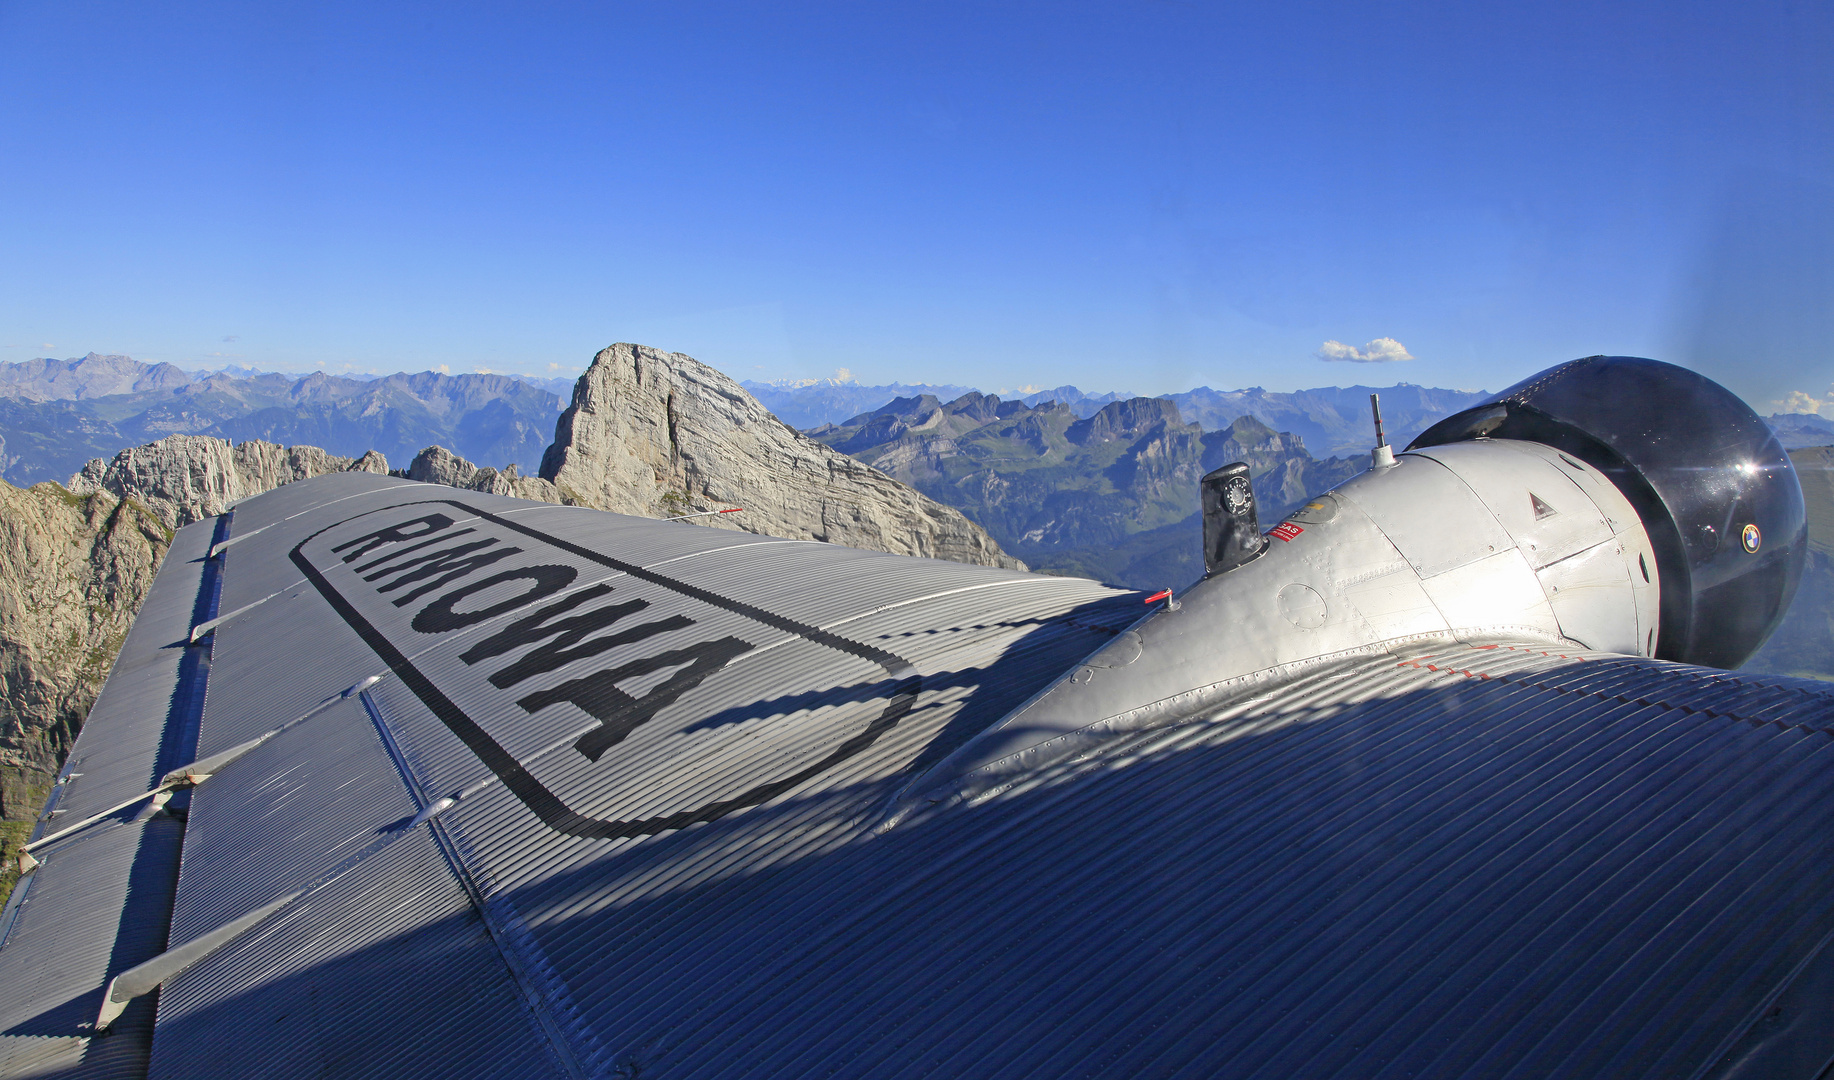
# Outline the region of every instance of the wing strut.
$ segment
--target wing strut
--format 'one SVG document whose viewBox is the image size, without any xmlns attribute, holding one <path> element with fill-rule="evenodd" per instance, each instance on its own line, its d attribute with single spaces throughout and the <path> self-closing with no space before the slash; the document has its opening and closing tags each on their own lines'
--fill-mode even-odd
<svg viewBox="0 0 1834 1080">
<path fill-rule="evenodd" d="M 232 747 L 168 772 L 153 789 L 136 795 L 53 833 L 27 843 L 20 848 L 19 864 L 21 874 L 29 872 L 39 864 L 32 851 L 101 821 L 145 799 L 153 799 L 155 808 L 162 807 L 176 790 L 199 785 L 232 763 L 283 733 L 317 715 L 334 704 L 369 688 L 381 680 L 382 675 L 373 675 L 323 702 L 304 714 L 261 735 Z"/>
<path fill-rule="evenodd" d="M 407 826 L 385 832 L 369 844 L 305 886 L 121 973 L 109 982 L 95 1025 L 96 1034 L 103 1034 L 133 999 L 151 992 L 296 902 L 314 893 L 399 839 L 413 833 L 413 827 L 435 818 L 456 801 L 448 799 L 427 807 Z"/>
</svg>

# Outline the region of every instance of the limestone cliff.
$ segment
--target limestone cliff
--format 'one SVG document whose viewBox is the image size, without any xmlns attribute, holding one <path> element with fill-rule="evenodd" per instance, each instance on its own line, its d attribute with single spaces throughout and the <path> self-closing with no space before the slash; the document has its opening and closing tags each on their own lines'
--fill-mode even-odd
<svg viewBox="0 0 1834 1080">
<path fill-rule="evenodd" d="M 121 451 L 109 462 L 94 458 L 69 483 L 70 490 L 80 495 L 104 491 L 118 498 L 132 498 L 149 509 L 171 528 L 178 528 L 223 512 L 231 503 L 293 481 L 339 471 L 389 472 L 386 459 L 374 450 L 357 459 L 336 456 L 313 446 L 284 447 L 255 439 L 235 445 L 224 439 L 179 434 Z"/>
<path fill-rule="evenodd" d="M 686 355 L 620 342 L 601 351 L 575 387 L 572 403 L 557 422 L 555 439 L 544 457 L 541 473 L 567 501 L 637 516 L 665 517 L 698 509 L 744 508 L 744 513 L 705 519 L 710 525 L 797 539 L 813 539 L 852 547 L 1022 569 L 986 532 L 962 515 L 879 471 L 816 442 L 782 423 L 733 380 Z"/>
<path fill-rule="evenodd" d="M 0 693 L 4 727 L 0 732 L 0 836 L 7 853 L 24 838 L 71 743 L 105 679 L 170 542 L 172 530 L 145 507 L 100 491 L 80 496 L 48 482 L 23 490 L 0 481 Z"/>
<path fill-rule="evenodd" d="M 565 502 L 555 485 L 541 478 L 521 476 L 515 464 L 510 464 L 501 470 L 489 467 L 478 467 L 443 447 L 433 446 L 425 449 L 414 459 L 407 473 L 408 478 L 419 482 L 436 484 L 516 498 L 560 504 Z"/>
</svg>

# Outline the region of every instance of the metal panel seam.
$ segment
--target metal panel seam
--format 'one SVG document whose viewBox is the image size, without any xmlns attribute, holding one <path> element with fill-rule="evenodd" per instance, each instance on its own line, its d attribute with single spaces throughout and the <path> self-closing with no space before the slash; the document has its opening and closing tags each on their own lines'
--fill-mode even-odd
<svg viewBox="0 0 1834 1080">
<path fill-rule="evenodd" d="M 559 1022 L 543 1007 L 542 998 L 510 940 L 507 922 L 515 918 L 488 905 L 481 887 L 467 868 L 442 822 L 435 817 L 427 822 L 441 855 L 490 936 L 533 1024 L 542 1034 L 562 1072 L 578 1080 L 586 1080 L 587 1075 L 573 1053 Z M 425 790 L 372 695 L 366 690 L 358 695 L 413 801 L 418 812 L 425 811 L 429 804 Z M 553 971 L 544 971 L 545 982 L 564 991 L 564 986 Z M 546 967 L 537 953 L 529 957 L 534 966 Z M 519 936 L 529 938 L 526 930 Z"/>
</svg>

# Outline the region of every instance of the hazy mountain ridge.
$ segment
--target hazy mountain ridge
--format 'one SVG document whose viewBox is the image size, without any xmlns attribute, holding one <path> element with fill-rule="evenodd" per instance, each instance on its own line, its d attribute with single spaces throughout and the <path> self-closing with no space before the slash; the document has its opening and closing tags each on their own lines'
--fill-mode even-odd
<svg viewBox="0 0 1834 1080">
<path fill-rule="evenodd" d="M 145 393 L 176 389 L 192 381 L 192 377 L 176 366 L 168 363 L 143 363 L 126 356 L 90 353 L 83 357 L 64 360 L 44 358 L 0 364 L 0 396 L 35 402 L 58 400 L 75 400 L 134 393 Z"/>
<path fill-rule="evenodd" d="M 1401 448 L 1438 419 L 1470 407 L 1489 396 L 1489 392 L 1425 387 L 1407 383 L 1384 387 L 1324 387 L 1288 392 L 1269 392 L 1258 387 L 1224 392 L 1205 387 L 1163 397 L 1175 403 L 1185 420 L 1213 428 L 1225 426 L 1239 416 L 1251 415 L 1274 428 L 1301 436 L 1314 453 L 1322 455 L 1352 455 L 1366 452 L 1375 444 L 1369 395 L 1379 393 L 1386 432 L 1391 443 Z"/>
<path fill-rule="evenodd" d="M 0 364 L 0 467 L 6 480 L 19 486 L 67 478 L 89 460 L 175 434 L 311 445 L 353 459 L 373 450 L 403 461 L 430 445 L 443 445 L 464 457 L 517 464 L 526 471 L 537 469 L 564 401 L 522 377 L 478 374 L 402 373 L 364 380 L 318 373 L 300 377 L 271 373 L 249 375 L 219 372 L 194 377 L 169 364 L 146 364 L 126 358 L 90 355 L 77 360 Z"/>
<path fill-rule="evenodd" d="M 1252 415 L 1275 429 L 1301 436 L 1314 453 L 1327 456 L 1362 453 L 1374 443 L 1368 395 L 1381 393 L 1384 419 L 1391 440 L 1400 446 L 1438 419 L 1471 406 L 1489 395 L 1487 391 L 1434 388 L 1402 383 L 1386 387 L 1322 387 L 1290 392 L 1270 392 L 1258 387 L 1219 391 L 1206 386 L 1157 397 L 1175 404 L 1183 421 L 1213 430 L 1230 425 L 1239 416 Z M 826 424 L 848 425 L 858 416 L 890 407 L 894 401 L 930 395 L 942 403 L 973 391 L 963 387 L 897 384 L 870 387 L 824 381 L 810 386 L 743 383 L 783 421 L 808 431 Z M 1053 400 L 1063 404 L 1078 418 L 1089 418 L 1108 405 L 1140 397 L 1126 391 L 1091 393 L 1069 385 L 1002 399 L 1035 408 Z"/>
<path fill-rule="evenodd" d="M 1208 470 L 1235 460 L 1249 461 L 1265 521 L 1270 525 L 1309 494 L 1335 484 L 1363 467 L 1362 459 L 1315 459 L 1293 433 L 1276 432 L 1250 415 L 1215 430 L 1184 421 L 1177 406 L 1168 398 L 1135 398 L 1108 403 L 1084 418 L 1055 398 L 1032 405 L 973 392 L 945 403 L 928 394 L 902 398 L 841 424 L 814 429 L 808 434 L 968 514 L 1007 549 L 1042 571 L 1086 576 L 1139 589 L 1187 584 L 1202 573 L 1198 481 Z"/>
<path fill-rule="evenodd" d="M 1185 392 L 1157 395 L 1176 404 L 1183 420 L 1213 429 L 1229 425 L 1238 416 L 1252 415 L 1274 428 L 1301 436 L 1313 454 L 1329 456 L 1362 454 L 1374 443 L 1368 395 L 1380 393 L 1387 436 L 1396 446 L 1404 446 L 1434 421 L 1473 405 L 1491 395 L 1489 391 L 1440 388 L 1401 383 L 1389 386 L 1331 386 L 1277 393 L 1257 387 L 1220 391 L 1204 385 Z M 823 380 L 803 385 L 751 382 L 741 383 L 783 421 L 806 431 L 826 424 L 847 425 L 860 416 L 888 407 L 897 399 L 930 395 L 944 402 L 975 391 L 965 387 L 894 383 L 877 387 Z M 1834 422 L 1813 414 L 1773 414 L 1767 418 L 1786 449 L 1834 444 Z M 1138 396 L 1127 392 L 1087 393 L 1072 385 L 1002 399 L 1034 407 L 1053 400 L 1065 403 L 1076 417 L 1087 418 L 1106 405 Z"/>
<path fill-rule="evenodd" d="M 851 382 L 824 379 L 799 383 L 744 380 L 738 383 L 781 421 L 800 430 L 843 421 L 858 414 L 878 409 L 894 399 L 926 394 L 949 399 L 970 392 L 972 388 L 949 385 L 911 384 L 896 383 L 874 386 L 865 386 Z"/>
<path fill-rule="evenodd" d="M 1792 450 L 1834 444 L 1834 423 L 1816 414 L 1774 414 L 1766 419 L 1776 433 L 1785 449 Z"/>
<path fill-rule="evenodd" d="M 1066 385 L 1049 390 L 1030 393 L 1016 399 L 1029 406 L 1036 406 L 1053 400 L 1065 405 L 1080 418 L 1089 418 L 1103 407 L 1114 402 L 1132 400 L 1140 395 L 1127 391 L 1122 391 L 1092 394 L 1086 393 L 1071 385 Z"/>
</svg>

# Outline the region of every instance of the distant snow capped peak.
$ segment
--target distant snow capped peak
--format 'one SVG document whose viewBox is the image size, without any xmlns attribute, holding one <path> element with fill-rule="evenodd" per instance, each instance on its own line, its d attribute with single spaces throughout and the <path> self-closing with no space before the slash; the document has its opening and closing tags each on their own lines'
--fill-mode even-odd
<svg viewBox="0 0 1834 1080">
<path fill-rule="evenodd" d="M 836 369 L 833 375 L 827 377 L 796 379 L 783 379 L 764 381 L 745 380 L 740 383 L 747 388 L 760 387 L 782 391 L 792 391 L 815 387 L 834 387 L 858 385 L 849 368 L 842 367 Z"/>
</svg>

